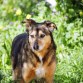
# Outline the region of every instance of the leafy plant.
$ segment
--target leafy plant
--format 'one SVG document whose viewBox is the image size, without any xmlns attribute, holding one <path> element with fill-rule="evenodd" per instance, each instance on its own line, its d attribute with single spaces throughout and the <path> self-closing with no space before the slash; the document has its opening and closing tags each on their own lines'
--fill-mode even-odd
<svg viewBox="0 0 83 83">
<path fill-rule="evenodd" d="M 10 55 L 12 41 L 16 35 L 25 32 L 25 26 L 21 24 L 21 21 L 25 19 L 26 18 L 32 18 L 39 22 L 45 20 L 49 20 L 53 22 L 57 25 L 58 29 L 59 30 L 54 30 L 53 34 L 54 40 L 57 46 L 57 55 L 56 53 L 57 60 L 56 73 L 55 71 L 54 83 L 82 83 L 83 81 L 83 43 L 83 5 L 83 0 L 62 0 L 56 0 L 57 4 L 56 8 L 55 6 L 56 12 L 53 12 L 51 8 L 50 9 L 50 5 L 43 0 L 21 0 L 23 1 L 19 0 L 18 1 L 14 0 L 13 1 L 9 0 L 3 1 L 5 0 L 1 0 L 0 3 L 0 58 L 0 83 L 12 83 L 12 71 Z"/>
</svg>

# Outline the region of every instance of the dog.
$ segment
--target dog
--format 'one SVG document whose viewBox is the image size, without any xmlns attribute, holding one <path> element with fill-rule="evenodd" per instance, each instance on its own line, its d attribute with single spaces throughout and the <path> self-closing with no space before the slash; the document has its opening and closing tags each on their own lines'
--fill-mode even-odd
<svg viewBox="0 0 83 83">
<path fill-rule="evenodd" d="M 41 83 L 53 83 L 53 79 L 56 67 L 56 46 L 53 39 L 52 32 L 55 29 L 57 29 L 56 25 L 52 22 L 48 21 L 46 21 L 39 23 L 35 21 L 32 19 L 27 19 L 22 22 L 23 23 L 25 23 L 26 27 L 26 33 L 23 33 L 15 37 L 12 43 L 11 53 L 12 69 L 13 76 L 13 80 L 17 80 L 16 81 L 15 83 L 29 83 L 33 80 L 35 80 L 36 83 L 40 83 L 42 82 L 37 82 L 38 79 L 42 79 L 43 77 L 44 81 L 44 82 Z"/>
</svg>

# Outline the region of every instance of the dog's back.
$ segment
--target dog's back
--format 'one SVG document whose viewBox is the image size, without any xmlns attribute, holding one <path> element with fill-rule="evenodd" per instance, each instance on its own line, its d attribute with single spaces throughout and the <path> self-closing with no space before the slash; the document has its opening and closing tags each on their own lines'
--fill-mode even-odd
<svg viewBox="0 0 83 83">
<path fill-rule="evenodd" d="M 24 46 L 26 38 L 28 37 L 28 34 L 27 33 L 24 33 L 20 34 L 14 38 L 13 42 L 12 43 L 11 54 L 11 58 L 12 56 L 14 61 L 12 62 L 14 62 L 13 65 L 13 69 L 15 69 L 18 62 L 18 54 L 23 46 Z"/>
</svg>

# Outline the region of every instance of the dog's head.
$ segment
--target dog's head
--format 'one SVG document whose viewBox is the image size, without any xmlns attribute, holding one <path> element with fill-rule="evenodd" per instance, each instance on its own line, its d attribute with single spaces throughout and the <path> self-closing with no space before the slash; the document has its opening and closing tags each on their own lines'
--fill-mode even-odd
<svg viewBox="0 0 83 83">
<path fill-rule="evenodd" d="M 43 21 L 45 22 L 38 23 L 31 19 L 27 19 L 24 21 L 22 22 L 26 24 L 26 29 L 29 34 L 29 40 L 30 46 L 33 52 L 37 52 L 48 49 L 48 48 L 51 44 L 52 43 L 52 39 L 51 35 L 53 30 L 58 28 L 56 26 L 53 22 L 47 21 Z"/>
</svg>

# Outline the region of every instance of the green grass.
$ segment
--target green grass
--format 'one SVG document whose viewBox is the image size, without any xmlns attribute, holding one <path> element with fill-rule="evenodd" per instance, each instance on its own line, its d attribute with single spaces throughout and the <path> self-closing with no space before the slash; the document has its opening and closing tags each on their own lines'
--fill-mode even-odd
<svg viewBox="0 0 83 83">
<path fill-rule="evenodd" d="M 32 1 L 34 0 L 29 1 L 23 0 L 23 2 L 22 2 L 19 0 L 18 0 L 16 4 L 15 5 L 14 1 L 11 2 L 11 0 L 7 0 L 7 3 L 1 0 L 0 3 L 0 83 L 12 83 L 12 71 L 10 55 L 12 41 L 15 36 L 21 33 L 25 32 L 25 25 L 22 24 L 21 21 L 26 18 L 27 14 L 31 15 L 31 18 L 35 19 L 38 22 L 40 22 L 46 19 L 47 20 L 53 21 L 57 26 L 58 28 L 58 30 L 54 30 L 53 34 L 54 40 L 57 46 L 56 56 L 57 60 L 56 70 L 54 79 L 55 81 L 55 83 L 83 83 L 83 16 L 82 14 L 83 12 L 79 3 L 83 3 L 81 0 L 77 5 L 78 0 L 76 0 L 75 7 L 71 2 L 72 0 L 68 1 L 70 2 L 64 0 L 64 3 L 63 3 L 59 0 L 57 0 L 58 5 L 57 6 L 57 13 L 52 13 L 51 9 L 50 9 L 48 4 L 46 4 L 43 0 L 39 2 L 38 1 L 34 2 Z M 21 11 L 20 15 L 16 15 L 16 11 L 20 8 L 22 12 Z M 66 7 L 65 9 L 65 5 L 66 3 Z M 34 5 L 37 4 L 39 5 Z M 42 11 L 40 10 L 43 9 Z M 81 16 L 80 14 L 81 11 Z M 11 3 L 11 5 L 9 4 Z M 73 14 L 71 13 L 73 12 Z M 72 9 L 72 12 L 71 11 Z"/>
</svg>

